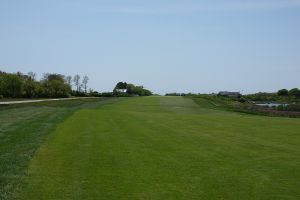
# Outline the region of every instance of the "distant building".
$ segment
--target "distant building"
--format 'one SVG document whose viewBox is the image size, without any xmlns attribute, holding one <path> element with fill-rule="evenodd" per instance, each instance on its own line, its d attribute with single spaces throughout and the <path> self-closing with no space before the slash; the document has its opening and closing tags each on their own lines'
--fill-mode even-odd
<svg viewBox="0 0 300 200">
<path fill-rule="evenodd" d="M 127 89 L 116 89 L 116 92 L 121 93 L 127 93 Z"/>
<path fill-rule="evenodd" d="M 219 96 L 234 97 L 241 97 L 241 96 L 240 92 L 234 92 L 222 91 L 218 93 Z"/>
</svg>

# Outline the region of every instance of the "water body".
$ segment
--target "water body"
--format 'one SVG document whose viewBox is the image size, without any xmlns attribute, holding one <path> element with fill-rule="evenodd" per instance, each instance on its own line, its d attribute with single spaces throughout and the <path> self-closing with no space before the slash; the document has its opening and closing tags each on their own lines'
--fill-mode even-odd
<svg viewBox="0 0 300 200">
<path fill-rule="evenodd" d="M 273 103 L 269 102 L 271 103 L 256 103 L 256 105 L 260 106 L 275 107 L 283 106 L 287 106 L 290 104 L 284 103 Z"/>
</svg>

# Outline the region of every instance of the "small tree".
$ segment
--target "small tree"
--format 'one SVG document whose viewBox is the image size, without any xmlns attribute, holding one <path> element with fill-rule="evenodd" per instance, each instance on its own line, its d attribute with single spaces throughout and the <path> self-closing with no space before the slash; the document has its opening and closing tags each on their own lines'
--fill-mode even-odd
<svg viewBox="0 0 300 200">
<path fill-rule="evenodd" d="M 28 76 L 32 81 L 35 81 L 36 79 L 36 73 L 32 72 L 30 72 L 29 71 Z"/>
<path fill-rule="evenodd" d="M 79 92 L 80 90 L 80 75 L 76 74 L 73 79 L 74 84 L 76 88 L 76 91 Z"/>
<path fill-rule="evenodd" d="M 288 96 L 289 95 L 289 91 L 286 89 L 282 89 L 277 92 L 278 96 Z"/>
<path fill-rule="evenodd" d="M 26 97 L 33 98 L 36 94 L 36 89 L 38 84 L 39 83 L 35 81 L 35 75 L 36 77 L 35 73 L 31 72 L 29 73 L 28 74 L 28 79 L 27 77 L 24 81 L 24 85 L 23 87 L 25 94 L 22 95 Z"/>
<path fill-rule="evenodd" d="M 72 76 L 66 76 L 66 82 L 72 89 Z"/>
<path fill-rule="evenodd" d="M 89 77 L 85 75 L 83 78 L 82 83 L 85 93 L 87 93 L 87 84 L 89 80 Z"/>
</svg>

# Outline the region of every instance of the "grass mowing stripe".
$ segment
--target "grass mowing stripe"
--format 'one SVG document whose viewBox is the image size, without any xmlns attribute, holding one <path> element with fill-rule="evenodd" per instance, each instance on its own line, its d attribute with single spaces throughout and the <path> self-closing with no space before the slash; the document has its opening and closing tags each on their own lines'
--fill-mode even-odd
<svg viewBox="0 0 300 200">
<path fill-rule="evenodd" d="M 1 106 L 0 111 L 0 199 L 15 199 L 15 194 L 21 184 L 23 179 L 26 175 L 29 162 L 36 151 L 58 124 L 77 110 L 84 108 L 98 107 L 104 103 L 109 103 L 115 101 L 112 99 L 83 99 L 79 100 L 75 100 L 60 102 L 45 102 L 22 105 Z"/>
<path fill-rule="evenodd" d="M 113 104 L 104 106 L 100 109 L 81 110 L 61 124 L 48 141 L 38 152 L 31 163 L 30 174 L 23 189 L 19 195 L 19 199 L 299 199 L 300 159 L 299 154 L 300 132 L 300 119 L 276 118 L 240 114 L 195 107 L 194 102 L 182 97 L 149 97 L 145 98 L 132 98 Z"/>
</svg>

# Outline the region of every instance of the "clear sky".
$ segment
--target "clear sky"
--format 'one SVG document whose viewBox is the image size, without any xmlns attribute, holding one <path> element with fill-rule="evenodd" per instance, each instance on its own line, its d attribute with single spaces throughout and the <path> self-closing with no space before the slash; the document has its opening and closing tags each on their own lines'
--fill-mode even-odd
<svg viewBox="0 0 300 200">
<path fill-rule="evenodd" d="M 157 93 L 174 92 L 216 92 L 220 90 L 239 91 L 246 93 L 262 91 L 275 91 L 282 88 L 300 87 L 300 0 L 146 0 L 13 0 L 0 0 L 0 70 L 11 72 L 20 71 L 26 73 L 30 71 L 36 72 L 41 76 L 43 72 L 54 72 L 69 75 L 79 74 L 90 76 L 89 86 L 100 91 L 111 91 L 117 81 L 125 81 L 144 86 Z"/>
</svg>

